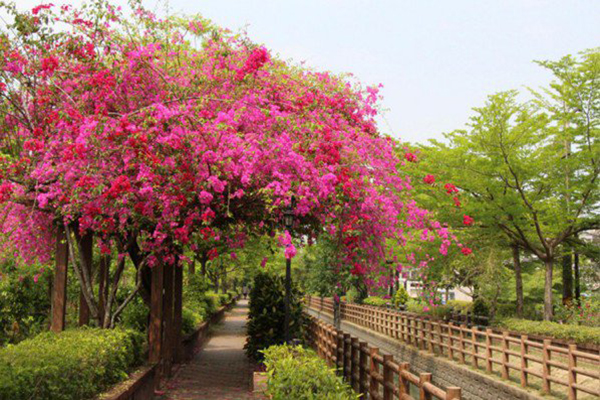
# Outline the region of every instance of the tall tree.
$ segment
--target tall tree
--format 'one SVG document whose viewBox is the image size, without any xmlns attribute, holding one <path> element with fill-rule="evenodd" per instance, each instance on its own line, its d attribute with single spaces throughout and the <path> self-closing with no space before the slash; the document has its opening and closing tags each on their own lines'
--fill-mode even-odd
<svg viewBox="0 0 600 400">
<path fill-rule="evenodd" d="M 599 172 L 598 88 L 600 73 L 600 60 L 598 51 L 588 51 L 579 59 L 566 57 L 557 62 L 540 62 L 554 73 L 556 80 L 541 94 L 536 93 L 536 101 L 523 104 L 517 103 L 517 91 L 502 92 L 489 97 L 484 107 L 476 108 L 467 130 L 456 131 L 446 135 L 448 143 L 434 142 L 424 149 L 430 165 L 435 165 L 443 178 L 453 182 L 477 204 L 477 216 L 482 224 L 499 228 L 511 243 L 533 254 L 545 264 L 544 319 L 552 319 L 552 296 L 553 268 L 561 246 L 581 232 L 598 227 L 600 222 L 596 213 L 599 197 L 597 180 Z M 564 143 L 570 143 L 570 153 L 565 155 Z"/>
</svg>

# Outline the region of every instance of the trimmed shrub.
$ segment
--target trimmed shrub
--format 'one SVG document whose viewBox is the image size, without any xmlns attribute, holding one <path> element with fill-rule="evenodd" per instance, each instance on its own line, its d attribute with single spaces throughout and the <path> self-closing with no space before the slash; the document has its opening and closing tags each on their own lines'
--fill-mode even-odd
<svg viewBox="0 0 600 400">
<path fill-rule="evenodd" d="M 328 367 L 325 361 L 319 358 L 314 351 L 297 346 L 280 345 L 270 347 L 264 351 L 264 362 L 266 366 L 268 378 L 267 385 L 268 394 L 275 400 L 354 400 L 360 398 L 343 379 L 335 374 L 334 370 Z"/>
<path fill-rule="evenodd" d="M 46 332 L 15 345 L 10 345 L 0 351 L 0 398 L 15 400 L 43 399 L 48 400 L 79 400 L 91 398 L 113 384 L 127 377 L 128 369 L 142 361 L 143 335 L 132 330 L 87 328 L 79 328 L 58 333 Z"/>
<path fill-rule="evenodd" d="M 393 299 L 393 303 L 395 307 L 398 307 L 406 305 L 410 298 L 408 293 L 404 287 L 401 284 L 399 288 L 394 295 Z"/>
<path fill-rule="evenodd" d="M 473 304 L 472 302 L 468 301 L 455 300 L 451 300 L 446 304 L 455 312 L 463 314 L 466 314 L 472 310 Z"/>
<path fill-rule="evenodd" d="M 497 325 L 503 328 L 521 333 L 552 337 L 558 339 L 571 340 L 580 344 L 591 344 L 600 345 L 600 328 L 596 327 L 581 326 L 545 321 L 535 321 L 513 318 L 509 318 L 498 321 Z"/>
<path fill-rule="evenodd" d="M 385 299 L 375 296 L 369 296 L 363 300 L 363 304 L 367 305 L 378 306 L 387 306 L 390 301 L 389 299 Z"/>
<path fill-rule="evenodd" d="M 273 345 L 284 343 L 285 297 L 284 278 L 266 273 L 261 273 L 256 276 L 250 293 L 249 310 L 249 321 L 247 325 L 248 338 L 245 347 L 247 355 L 252 359 L 260 361 L 263 355 L 261 351 Z M 303 312 L 300 295 L 296 288 L 292 286 L 292 292 L 290 308 L 291 320 L 290 329 L 291 337 L 300 339 L 304 337 L 304 329 L 306 318 Z"/>
</svg>

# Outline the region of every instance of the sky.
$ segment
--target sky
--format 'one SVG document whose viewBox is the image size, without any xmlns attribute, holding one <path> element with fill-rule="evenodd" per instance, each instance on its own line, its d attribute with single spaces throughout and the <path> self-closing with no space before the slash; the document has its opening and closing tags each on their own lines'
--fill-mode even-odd
<svg viewBox="0 0 600 400">
<path fill-rule="evenodd" d="M 516 89 L 526 92 L 528 87 L 537 88 L 547 84 L 552 76 L 532 60 L 556 60 L 568 54 L 574 55 L 583 50 L 600 46 L 600 0 L 290 0 L 169 0 L 167 8 L 164 0 L 142 0 L 144 5 L 158 13 L 201 14 L 221 26 L 235 31 L 245 29 L 252 40 L 265 46 L 283 58 L 305 63 L 312 68 L 336 73 L 349 72 L 365 84 L 383 84 L 381 106 L 385 111 L 379 121 L 380 131 L 409 142 L 425 142 L 429 139 L 441 139 L 443 133 L 462 128 L 472 113 L 471 108 L 483 105 L 487 95 L 503 90 Z M 17 0 L 19 7 L 25 8 L 37 5 L 39 1 Z M 113 0 L 113 4 L 125 4 L 124 0 Z M 82 1 L 71 1 L 75 5 Z"/>
</svg>

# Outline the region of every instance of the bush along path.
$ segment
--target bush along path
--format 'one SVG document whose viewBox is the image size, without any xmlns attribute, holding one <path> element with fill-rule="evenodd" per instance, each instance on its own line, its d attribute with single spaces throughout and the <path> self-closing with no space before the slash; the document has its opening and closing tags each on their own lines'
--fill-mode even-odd
<svg viewBox="0 0 600 400">
<path fill-rule="evenodd" d="M 244 346 L 246 338 L 246 323 L 248 311 L 248 302 L 241 299 L 234 308 L 227 313 L 222 323 L 215 327 L 214 333 L 205 346 L 189 363 L 182 365 L 171 380 L 167 382 L 164 395 L 157 396 L 155 400 L 240 400 L 255 399 L 251 392 L 252 367 L 244 351 Z"/>
</svg>

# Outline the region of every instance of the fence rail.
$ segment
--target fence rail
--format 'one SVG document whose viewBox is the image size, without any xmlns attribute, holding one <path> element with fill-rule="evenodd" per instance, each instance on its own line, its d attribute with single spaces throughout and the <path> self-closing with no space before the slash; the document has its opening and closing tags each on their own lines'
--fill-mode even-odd
<svg viewBox="0 0 600 400">
<path fill-rule="evenodd" d="M 318 354 L 328 362 L 330 366 L 335 366 L 356 392 L 371 400 L 413 400 L 417 399 L 411 396 L 411 386 L 418 394 L 418 399 L 425 400 L 439 399 L 444 400 L 456 400 L 461 399 L 461 389 L 457 387 L 449 387 L 445 391 L 432 384 L 432 373 L 423 373 L 416 375 L 410 372 L 408 363 L 395 363 L 393 356 L 380 354 L 378 348 L 372 347 L 366 343 L 316 318 L 310 317 L 310 336 L 312 344 Z"/>
<path fill-rule="evenodd" d="M 501 332 L 490 329 L 481 330 L 476 327 L 469 327 L 447 323 L 410 313 L 377 307 L 340 302 L 340 318 L 367 328 L 434 354 L 493 373 L 499 374 L 500 378 L 516 380 L 523 387 L 531 387 L 541 389 L 546 395 L 556 391 L 566 395 L 569 400 L 576 400 L 580 394 L 595 398 L 600 395 L 600 354 L 579 348 L 573 344 L 565 345 L 546 339 L 542 341 L 532 340 L 526 335 L 515 335 L 505 331 Z M 333 299 L 327 298 L 318 298 L 307 296 L 306 303 L 311 309 L 328 313 L 333 315 L 334 309 Z"/>
</svg>

